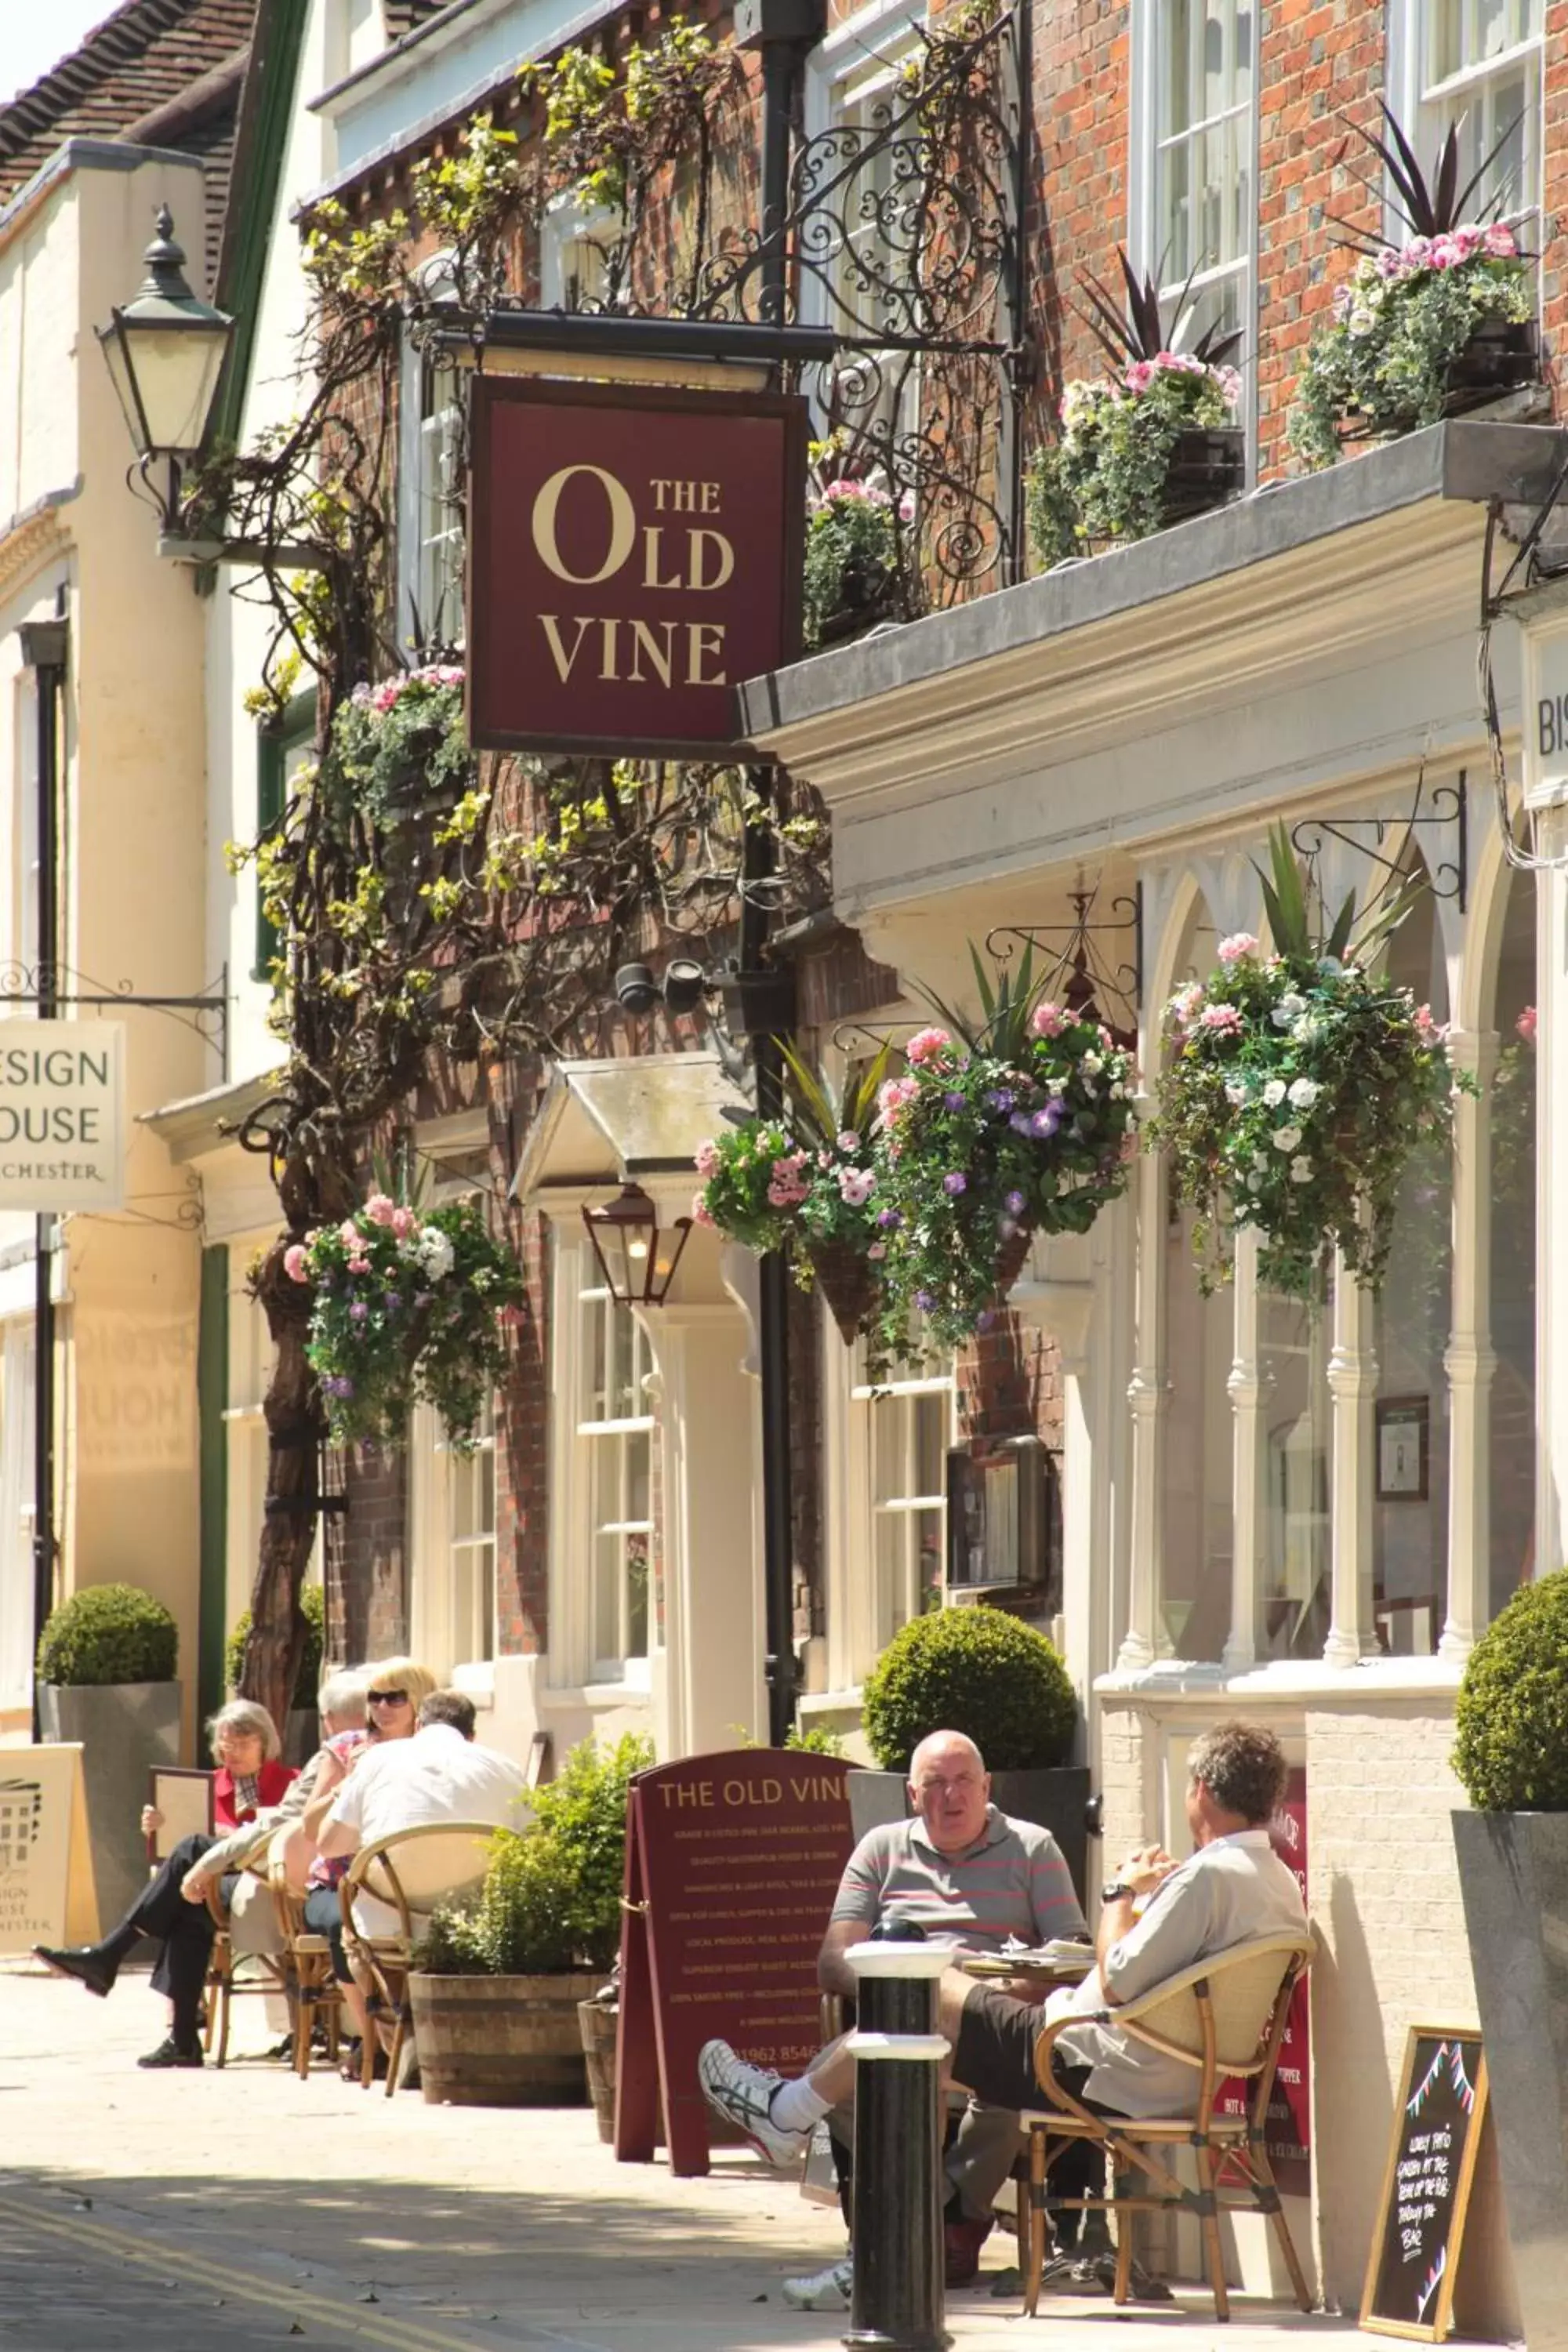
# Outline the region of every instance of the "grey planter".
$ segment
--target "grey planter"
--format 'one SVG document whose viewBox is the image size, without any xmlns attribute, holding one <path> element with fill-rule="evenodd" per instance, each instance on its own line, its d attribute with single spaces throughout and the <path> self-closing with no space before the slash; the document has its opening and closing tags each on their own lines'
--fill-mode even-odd
<svg viewBox="0 0 1568 2352">
<path fill-rule="evenodd" d="M 1087 1811 L 1090 1792 L 1089 1769 L 1075 1766 L 1048 1769 L 994 1772 L 992 1800 L 1005 1814 L 1047 1828 L 1054 1835 L 1067 1863 L 1081 1903 L 1085 1900 L 1088 1844 Z M 847 1783 L 853 1832 L 858 1840 L 874 1826 L 904 1818 L 910 1811 L 903 1774 L 864 1769 L 852 1771 Z"/>
<path fill-rule="evenodd" d="M 79 1742 L 83 1747 L 84 1780 L 95 1885 L 101 1930 L 111 1928 L 147 1883 L 146 1847 L 139 1819 L 147 1796 L 148 1772 L 153 1768 L 179 1762 L 180 1683 L 93 1685 L 38 1685 L 42 1736 L 47 1742 Z"/>
<path fill-rule="evenodd" d="M 1528 2352 L 1568 2352 L 1568 1814 L 1463 1812 L 1453 1814 L 1453 1827 L 1495 2123 L 1510 2242 Z"/>
</svg>

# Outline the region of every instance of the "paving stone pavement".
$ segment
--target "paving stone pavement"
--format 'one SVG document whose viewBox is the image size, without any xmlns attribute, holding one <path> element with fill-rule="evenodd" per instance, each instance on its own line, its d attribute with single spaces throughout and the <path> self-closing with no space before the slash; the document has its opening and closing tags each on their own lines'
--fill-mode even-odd
<svg viewBox="0 0 1568 2352">
<path fill-rule="evenodd" d="M 126 1977 L 107 2003 L 26 1965 L 0 1960 L 0 2345 L 8 2352 L 237 2352 L 299 2343 L 414 2352 L 831 2352 L 846 2322 L 782 2308 L 781 2279 L 825 2264 L 843 2251 L 838 2219 L 744 2153 L 725 2153 L 704 2179 L 674 2180 L 664 2166 L 616 2166 L 586 2110 L 482 2110 L 429 2106 L 416 2094 L 364 2094 L 319 2067 L 307 2084 L 255 2053 L 267 2031 L 258 2002 L 237 2007 L 237 2058 L 222 2072 L 139 2074 L 133 2059 L 161 2036 L 162 2006 L 143 1981 Z M 1281 2336 L 1310 2336 L 1313 2352 L 1364 2352 L 1364 2340 L 1347 2321 L 1238 2298 L 1229 2327 L 1216 2326 L 1205 2297 L 1184 2294 L 1174 2306 L 1118 2315 L 1108 2301 L 1047 2297 L 1034 2323 L 988 2291 L 1010 2261 L 1010 2242 L 993 2236 L 978 2291 L 949 2297 L 948 2324 L 959 2352 L 1096 2352 L 1113 2330 L 1116 2352 L 1279 2352 Z"/>
</svg>

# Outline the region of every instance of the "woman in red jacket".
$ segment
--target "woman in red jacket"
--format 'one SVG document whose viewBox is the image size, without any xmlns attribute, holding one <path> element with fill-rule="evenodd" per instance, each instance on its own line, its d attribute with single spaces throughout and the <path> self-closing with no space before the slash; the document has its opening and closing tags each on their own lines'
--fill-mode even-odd
<svg viewBox="0 0 1568 2352">
<path fill-rule="evenodd" d="M 171 2032 L 163 2042 L 138 2062 L 142 2067 L 201 2066 L 200 2015 L 215 1924 L 205 1902 L 192 1905 L 181 1896 L 183 1879 L 216 1838 L 197 1833 L 179 1842 L 115 1929 L 97 1944 L 61 1949 L 36 1946 L 35 1951 L 55 1972 L 75 1978 L 100 1998 L 112 1990 L 120 1967 L 142 1936 L 161 1939 L 163 1948 L 152 1978 L 153 1989 L 169 1995 L 173 2011 Z M 248 1700 L 235 1700 L 217 1712 L 206 1727 L 218 1769 L 214 1777 L 214 1818 L 216 1835 L 226 1835 L 264 1808 L 276 1804 L 297 1774 L 279 1761 L 279 1737 L 268 1710 Z M 149 1836 L 161 1825 L 162 1815 L 150 1805 L 142 1810 L 142 1828 Z"/>
</svg>

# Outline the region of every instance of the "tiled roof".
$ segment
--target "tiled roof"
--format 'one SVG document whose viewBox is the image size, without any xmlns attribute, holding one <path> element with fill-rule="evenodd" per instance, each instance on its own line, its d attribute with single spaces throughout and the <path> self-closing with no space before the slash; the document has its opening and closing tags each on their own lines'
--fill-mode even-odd
<svg viewBox="0 0 1568 2352">
<path fill-rule="evenodd" d="M 389 46 L 400 38 L 448 4 L 448 0 L 382 0 L 382 13 Z"/>
<path fill-rule="evenodd" d="M 124 0 L 71 54 L 0 110 L 0 205 L 18 191 L 68 137 L 123 138 L 187 152 L 205 166 L 205 259 L 210 282 L 221 234 L 244 62 L 260 0 Z M 178 224 L 194 265 L 205 257 L 194 223 Z"/>
</svg>

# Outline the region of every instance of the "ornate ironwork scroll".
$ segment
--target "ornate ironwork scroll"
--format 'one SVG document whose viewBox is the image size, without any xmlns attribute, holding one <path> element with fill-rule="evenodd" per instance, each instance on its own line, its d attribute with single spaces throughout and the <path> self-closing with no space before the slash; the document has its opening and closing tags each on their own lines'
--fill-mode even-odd
<svg viewBox="0 0 1568 2352">
<path fill-rule="evenodd" d="M 1326 839 L 1331 838 L 1368 860 L 1380 875 L 1379 893 L 1400 887 L 1408 877 L 1411 847 L 1420 845 L 1433 898 L 1456 902 L 1461 913 L 1466 910 L 1468 893 L 1468 826 L 1467 773 L 1461 769 L 1456 784 L 1427 788 L 1424 770 L 1418 776 L 1410 812 L 1404 817 L 1343 817 L 1304 820 L 1292 827 L 1291 841 L 1315 876 L 1317 862 Z M 1423 835 L 1436 828 L 1439 834 L 1437 849 L 1448 848 L 1447 856 L 1428 854 Z"/>
</svg>

